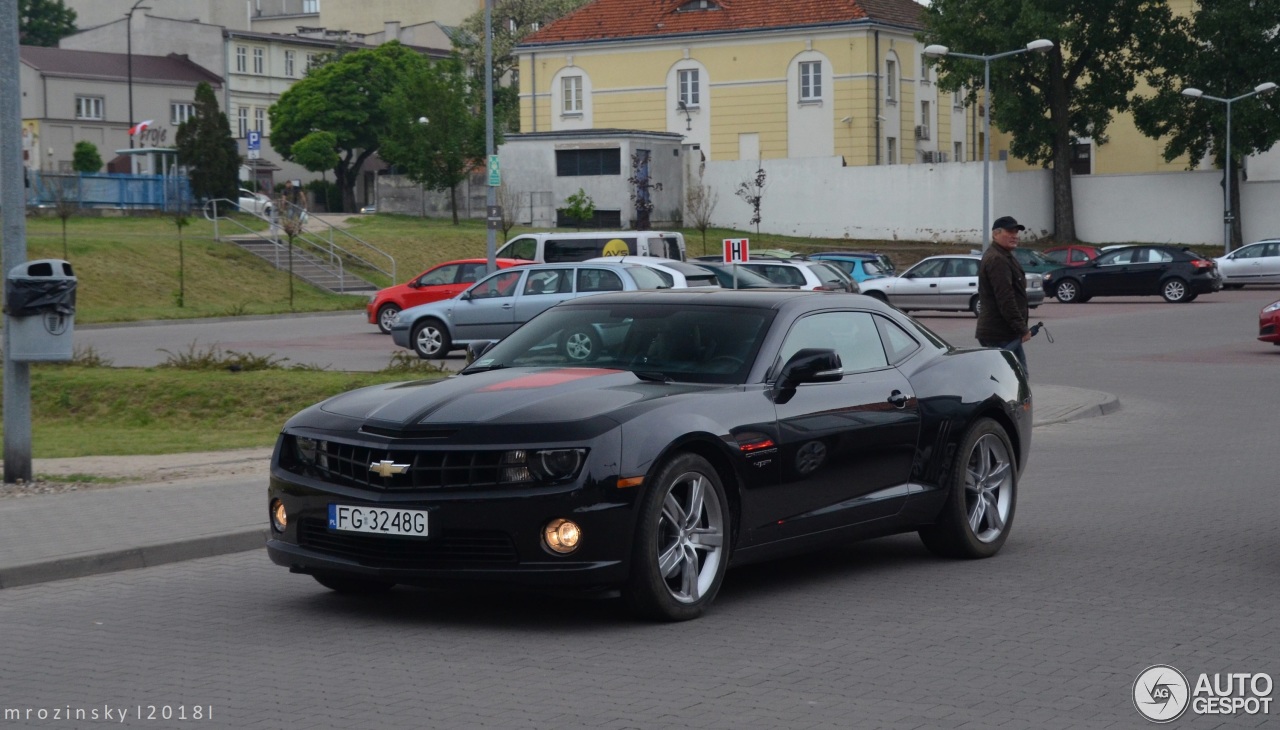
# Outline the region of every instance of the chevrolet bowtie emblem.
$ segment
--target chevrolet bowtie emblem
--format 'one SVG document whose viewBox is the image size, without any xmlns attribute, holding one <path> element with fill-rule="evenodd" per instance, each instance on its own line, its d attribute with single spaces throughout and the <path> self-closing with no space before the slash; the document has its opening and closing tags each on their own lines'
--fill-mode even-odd
<svg viewBox="0 0 1280 730">
<path fill-rule="evenodd" d="M 385 478 L 395 474 L 402 474 L 407 472 L 409 468 L 409 464 L 397 464 L 390 460 L 384 460 L 370 464 L 369 470 Z"/>
</svg>

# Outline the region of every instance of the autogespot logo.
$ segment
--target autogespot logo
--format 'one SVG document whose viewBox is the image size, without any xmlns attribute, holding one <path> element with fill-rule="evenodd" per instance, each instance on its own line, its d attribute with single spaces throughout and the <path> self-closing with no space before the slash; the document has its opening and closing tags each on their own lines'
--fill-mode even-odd
<svg viewBox="0 0 1280 730">
<path fill-rule="evenodd" d="M 1186 677 L 1177 669 L 1168 665 L 1153 665 L 1139 674 L 1133 686 L 1133 701 L 1136 708 L 1146 719 L 1156 723 L 1165 723 L 1173 721 L 1182 715 L 1188 707 L 1190 688 Z"/>
</svg>

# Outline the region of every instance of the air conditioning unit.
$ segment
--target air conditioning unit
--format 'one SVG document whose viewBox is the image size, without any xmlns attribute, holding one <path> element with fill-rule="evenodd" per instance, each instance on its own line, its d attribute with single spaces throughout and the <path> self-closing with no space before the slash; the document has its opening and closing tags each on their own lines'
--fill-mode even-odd
<svg viewBox="0 0 1280 730">
<path fill-rule="evenodd" d="M 925 163 L 931 163 L 938 162 L 941 161 L 937 159 L 939 153 L 932 151 L 922 151 L 922 161 Z"/>
<path fill-rule="evenodd" d="M 924 125 L 917 125 L 915 128 L 915 135 L 916 139 L 926 140 L 930 139 L 930 130 L 928 126 Z"/>
</svg>

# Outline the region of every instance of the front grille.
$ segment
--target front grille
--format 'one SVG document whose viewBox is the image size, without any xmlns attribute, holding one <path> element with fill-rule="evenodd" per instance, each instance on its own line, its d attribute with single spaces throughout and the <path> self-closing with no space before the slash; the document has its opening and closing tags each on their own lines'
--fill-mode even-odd
<svg viewBox="0 0 1280 730">
<path fill-rule="evenodd" d="M 365 566 L 401 569 L 427 569 L 516 563 L 517 559 L 516 549 L 509 535 L 500 531 L 446 530 L 425 539 L 337 532 L 328 531 L 326 520 L 313 518 L 300 520 L 298 528 L 298 542 L 301 547 L 353 561 Z"/>
<path fill-rule="evenodd" d="M 319 445 L 316 463 L 306 468 L 319 473 L 318 477 L 332 483 L 390 492 L 429 489 L 447 489 L 506 486 L 527 483 L 503 479 L 503 473 L 518 465 L 499 465 L 504 451 L 457 451 L 372 448 L 323 440 Z M 370 467 L 385 461 L 395 466 L 407 465 L 407 472 L 382 476 Z"/>
</svg>

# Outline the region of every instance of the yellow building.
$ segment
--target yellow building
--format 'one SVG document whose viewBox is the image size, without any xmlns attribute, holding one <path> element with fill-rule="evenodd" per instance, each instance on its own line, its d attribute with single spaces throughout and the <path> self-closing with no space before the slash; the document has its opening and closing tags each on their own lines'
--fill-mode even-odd
<svg viewBox="0 0 1280 730">
<path fill-rule="evenodd" d="M 922 72 L 922 46 L 914 37 L 921 28 L 921 6 L 910 0 L 683 0 L 597 0 L 526 38 L 518 48 L 522 132 L 549 132 L 616 128 L 679 133 L 709 161 L 841 156 L 848 166 L 973 159 L 977 139 L 970 139 L 971 115 L 949 94 L 938 90 L 933 71 Z"/>
</svg>

